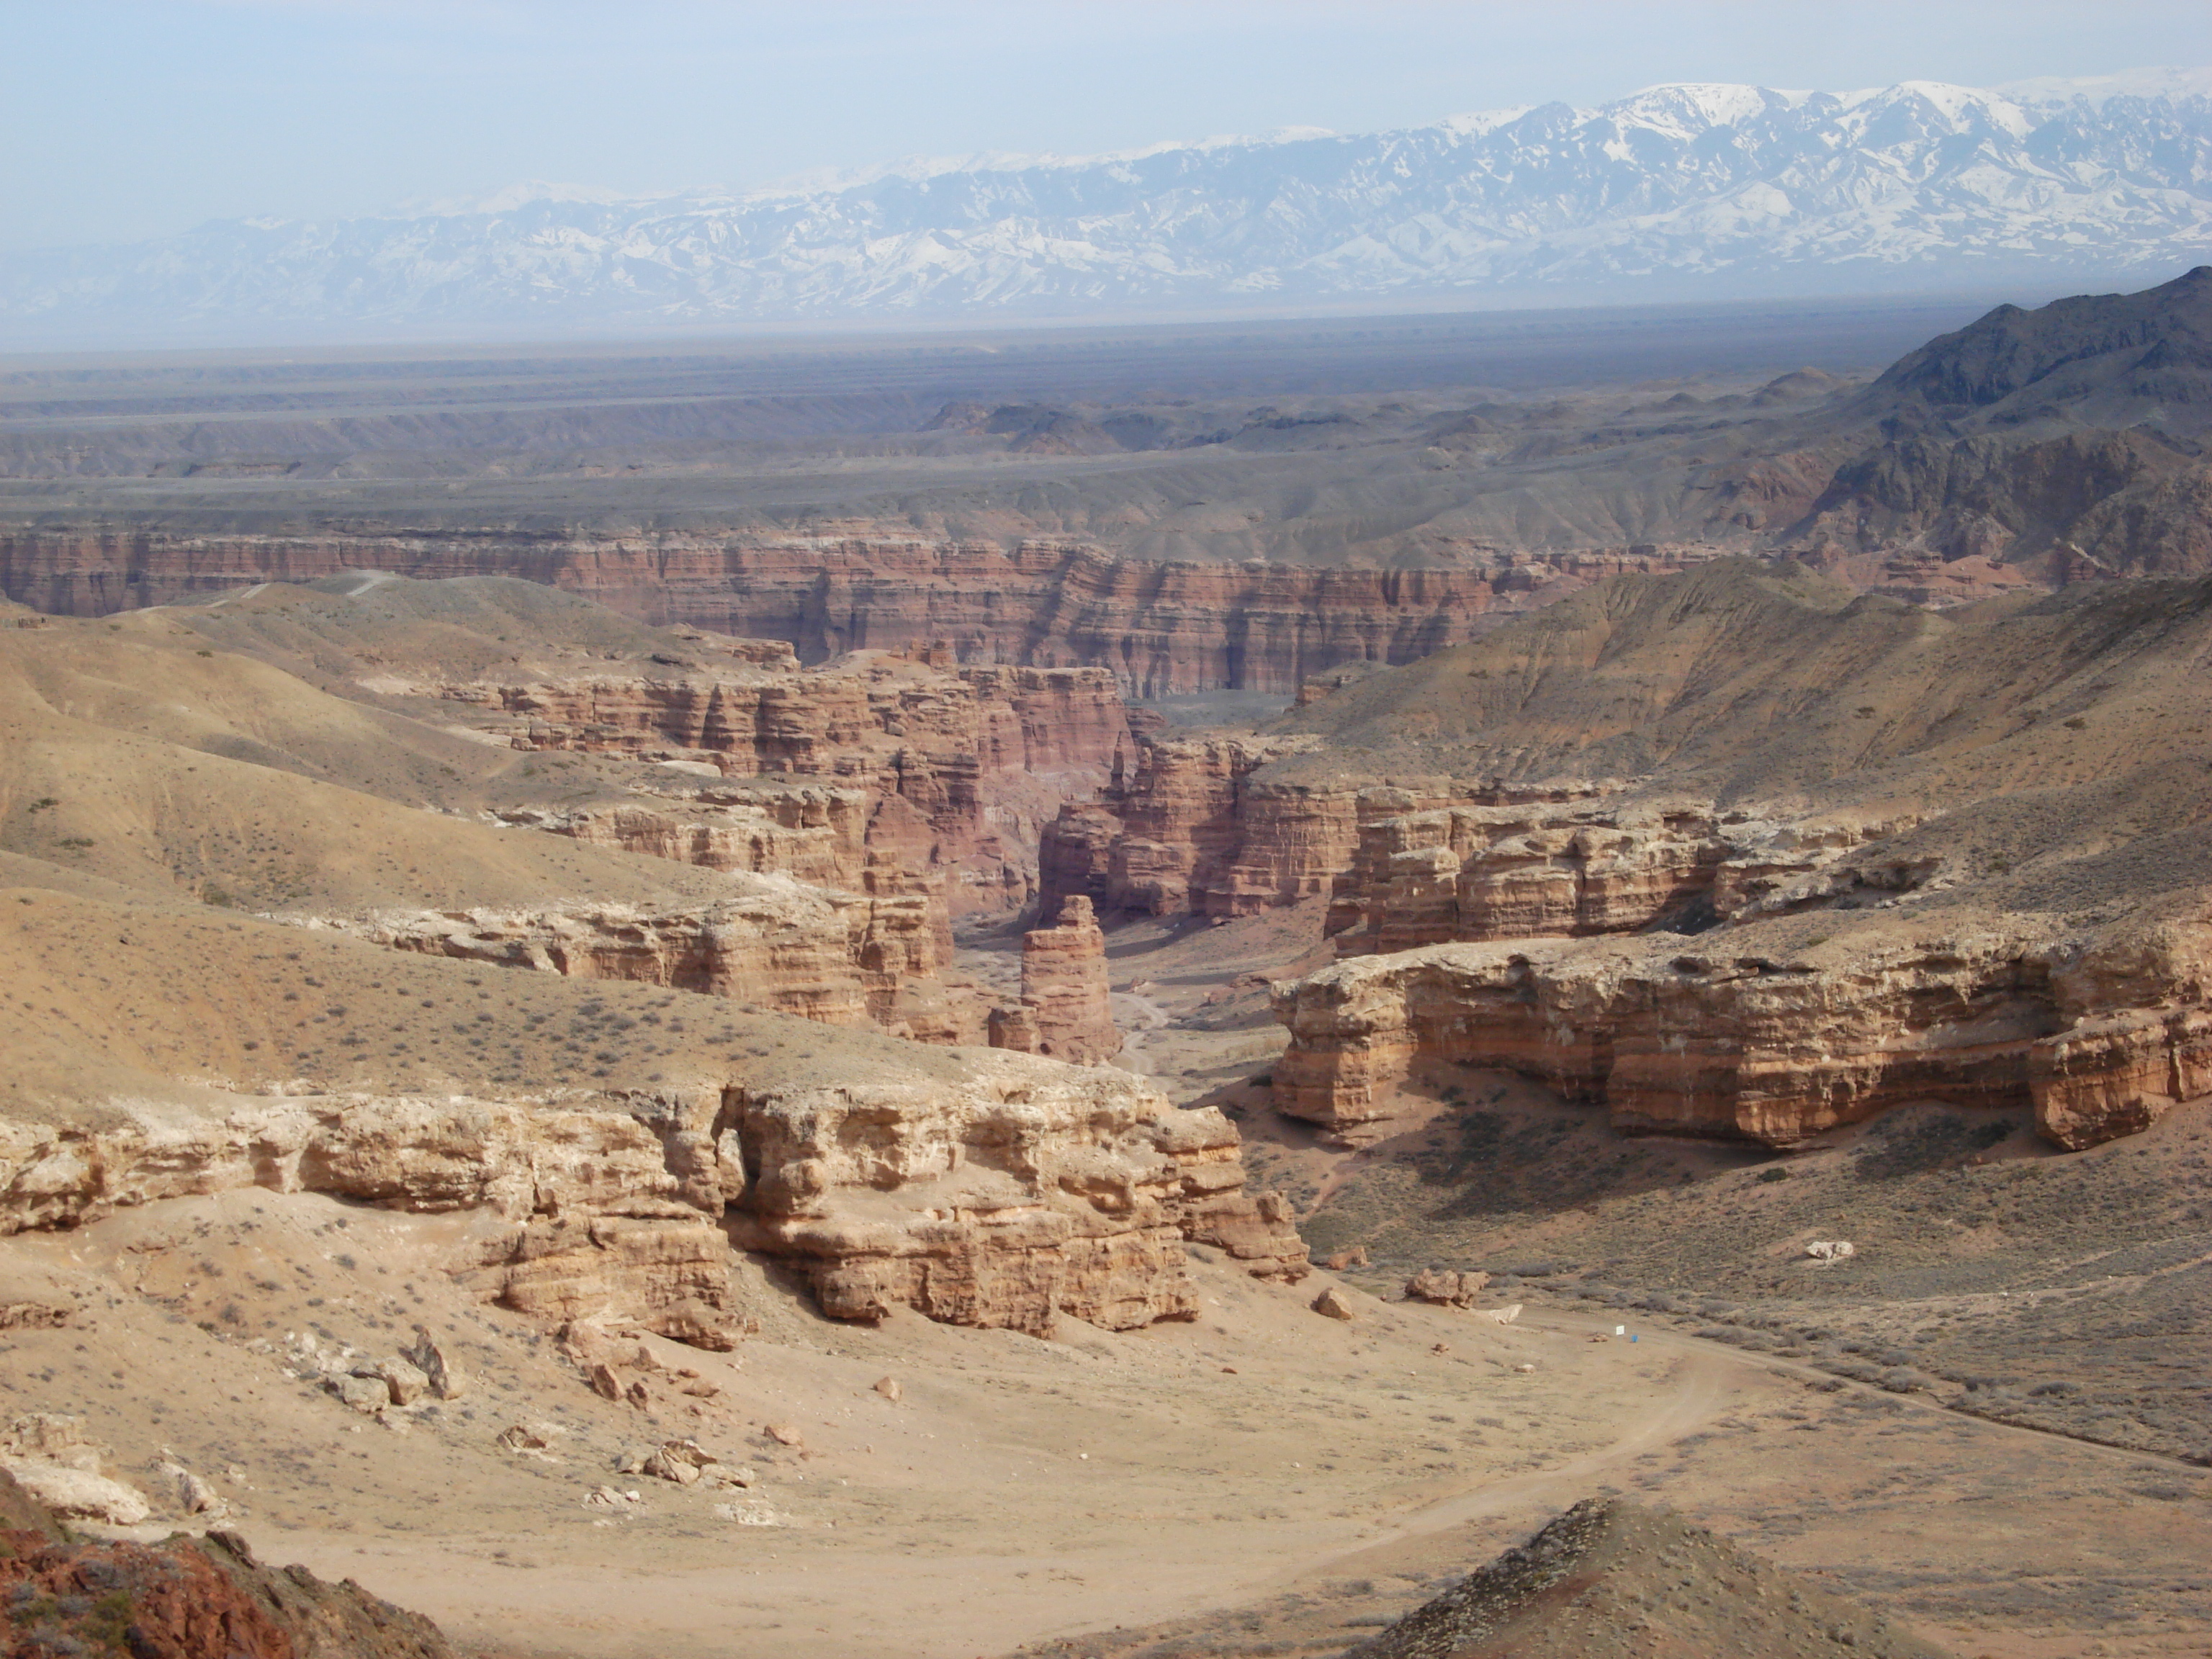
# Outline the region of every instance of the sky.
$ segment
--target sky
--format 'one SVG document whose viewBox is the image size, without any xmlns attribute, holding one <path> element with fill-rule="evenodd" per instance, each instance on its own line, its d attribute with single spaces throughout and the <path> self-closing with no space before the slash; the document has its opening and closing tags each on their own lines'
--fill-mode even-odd
<svg viewBox="0 0 2212 1659">
<path fill-rule="evenodd" d="M 1982 85 L 2033 76 L 2212 64 L 2212 0 L 0 0 L 0 251 L 143 240 L 220 217 L 343 217 L 416 203 L 475 198 L 526 179 L 586 184 L 630 193 L 767 184 L 809 172 L 987 150 L 1075 154 L 1303 125 L 1352 132 L 1417 125 L 1462 112 L 1557 100 L 1590 105 L 1671 79 L 1841 89 L 1922 78 Z"/>
</svg>

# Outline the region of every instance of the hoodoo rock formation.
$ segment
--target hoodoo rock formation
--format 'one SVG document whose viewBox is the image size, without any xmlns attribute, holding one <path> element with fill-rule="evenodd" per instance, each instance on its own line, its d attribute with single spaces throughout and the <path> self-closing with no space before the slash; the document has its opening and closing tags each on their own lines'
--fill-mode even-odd
<svg viewBox="0 0 2212 1659">
<path fill-rule="evenodd" d="M 1113 1021 L 1103 938 L 1088 898 L 1078 893 L 1063 900 L 1054 925 L 1025 933 L 1022 957 L 1020 1003 L 1014 1008 L 994 1010 L 990 1021 L 991 1045 L 1079 1063 L 1108 1059 L 1121 1051 L 1124 1038 Z"/>
<path fill-rule="evenodd" d="M 1552 554 L 1481 552 L 1472 568 L 1387 569 L 1156 562 L 1122 557 L 1083 544 L 1026 543 L 1011 551 L 993 544 L 882 538 L 758 542 L 731 537 L 573 537 L 531 533 L 182 536 L 148 530 L 121 535 L 23 531 L 0 535 L 0 593 L 50 613 L 94 616 L 263 582 L 303 583 L 365 568 L 426 579 L 507 574 L 552 585 L 655 624 L 684 623 L 747 637 L 788 641 L 810 664 L 858 650 L 907 651 L 944 641 L 957 663 L 1108 668 L 1131 695 L 1146 697 L 1224 688 L 1294 694 L 1306 677 L 1351 660 L 1407 663 L 1613 574 L 1676 568 L 1700 554 L 1638 548 Z"/>
</svg>

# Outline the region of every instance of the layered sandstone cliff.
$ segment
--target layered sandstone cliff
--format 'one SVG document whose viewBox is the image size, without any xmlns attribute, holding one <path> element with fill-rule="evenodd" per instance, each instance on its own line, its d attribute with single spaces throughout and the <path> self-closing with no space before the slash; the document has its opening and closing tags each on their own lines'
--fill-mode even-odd
<svg viewBox="0 0 2212 1659">
<path fill-rule="evenodd" d="M 1068 805 L 1045 830 L 1040 846 L 1040 885 L 1046 907 L 1078 894 L 1107 914 L 1231 917 L 1251 914 L 1325 892 L 1357 842 L 1357 787 L 1302 782 L 1272 785 L 1254 776 L 1268 762 L 1317 748 L 1313 739 L 1202 735 L 1139 737 L 1134 768 L 1120 769 L 1097 802 Z"/>
<path fill-rule="evenodd" d="M 1601 935 L 1661 927 L 1686 933 L 1854 891 L 1902 892 L 1931 873 L 1925 861 L 1905 860 L 1891 869 L 1863 860 L 1825 880 L 1821 872 L 1866 844 L 1912 827 L 1911 815 L 1832 815 L 1785 823 L 1705 802 L 1633 798 L 1583 784 L 1544 788 L 1465 790 L 1490 802 L 1378 816 L 1400 799 L 1396 791 L 1364 792 L 1358 851 L 1334 881 L 1328 926 L 1340 955 L 1395 951 L 1446 942 Z"/>
<path fill-rule="evenodd" d="M 977 1060 L 969 1078 L 954 1088 L 859 1083 L 788 1089 L 732 1089 L 725 1097 L 713 1140 L 734 1239 L 787 1258 L 807 1273 L 825 1311 L 836 1317 L 873 1321 L 899 1304 L 954 1322 L 1048 1332 L 1061 1313 L 1117 1329 L 1197 1315 L 1182 1241 L 1216 1243 L 1259 1276 L 1297 1279 L 1305 1273 L 1305 1253 L 1279 1196 L 1245 1194 L 1236 1128 L 1213 1109 L 1177 1110 L 1149 1085 L 1112 1069 L 1073 1069 L 1006 1054 Z"/>
<path fill-rule="evenodd" d="M 357 919 L 317 917 L 309 925 L 338 929 L 397 949 L 592 980 L 618 980 L 699 993 L 830 1024 L 856 1025 L 872 1021 L 893 1034 L 934 1043 L 980 1042 L 987 1011 L 971 984 L 943 973 L 950 962 L 932 905 L 925 895 L 872 898 L 775 877 L 732 878 L 732 896 L 715 902 L 655 911 L 580 901 L 534 909 L 377 914 Z"/>
<path fill-rule="evenodd" d="M 1710 943 L 1667 937 L 1440 945 L 1349 960 L 1278 989 L 1275 1006 L 1291 1042 L 1273 1074 L 1277 1105 L 1287 1114 L 1339 1129 L 1391 1115 L 1390 1091 L 1423 1059 L 1508 1070 L 1540 1079 L 1568 1098 L 1604 1105 L 1622 1130 L 1741 1138 L 1782 1147 L 1909 1101 L 1935 1099 L 1967 1106 L 2033 1105 L 2039 1127 L 2059 1145 L 2076 1148 L 2145 1127 L 2176 1099 L 2212 1091 L 2212 1022 L 2202 1009 L 2212 936 L 2200 922 L 2175 921 L 2083 933 L 2029 916 L 1942 923 L 1829 914 L 1735 929 Z"/>
<path fill-rule="evenodd" d="M 409 688 L 468 708 L 470 722 L 526 749 L 613 753 L 715 769 L 725 785 L 691 794 L 690 824 L 651 823 L 642 808 L 547 822 L 544 827 L 721 867 L 779 870 L 866 891 L 909 891 L 933 879 L 945 913 L 1019 907 L 1034 891 L 1034 851 L 1043 823 L 1066 798 L 1090 793 L 1131 743 L 1130 720 L 1111 675 L 1103 670 L 946 666 L 916 656 L 866 651 L 817 669 L 747 665 L 518 682 L 454 681 Z M 728 808 L 720 824 L 696 809 Z"/>
<path fill-rule="evenodd" d="M 329 1194 L 412 1212 L 481 1211 L 489 1219 L 459 1265 L 488 1298 L 554 1323 L 587 1312 L 614 1311 L 678 1340 L 723 1348 L 735 1341 L 726 1244 L 708 1213 L 682 1196 L 659 1137 L 647 1122 L 604 1099 L 562 1103 L 455 1097 L 356 1096 L 232 1097 L 207 1115 L 185 1116 L 146 1107 L 119 1109 L 101 1127 L 0 1119 L 0 1233 L 82 1225 L 114 1210 L 168 1199 L 251 1187 Z"/>
<path fill-rule="evenodd" d="M 1087 896 L 1074 894 L 1062 902 L 1054 925 L 1026 932 L 1022 956 L 1020 1001 L 1015 1007 L 994 1010 L 989 1028 L 990 1045 L 1080 1063 L 1105 1060 L 1121 1052 L 1124 1038 L 1113 1020 L 1103 938 Z"/>
<path fill-rule="evenodd" d="M 959 663 L 1109 667 L 1131 694 L 1145 697 L 1224 688 L 1293 694 L 1307 677 L 1347 661 L 1409 662 L 1617 573 L 1675 569 L 1700 552 L 1625 548 L 1551 555 L 1480 550 L 1466 568 L 1314 568 L 1285 564 L 1164 562 L 1121 557 L 1081 544 L 1027 542 L 1010 551 L 993 544 L 890 537 L 750 542 L 709 535 L 422 534 L 185 535 L 143 529 L 127 533 L 21 531 L 0 535 L 0 593 L 52 613 L 99 615 L 264 581 L 302 582 L 366 568 L 423 579 L 505 574 L 552 585 L 653 623 L 686 623 L 728 634 L 791 641 L 809 663 L 860 649 L 906 650 L 944 641 Z"/>
<path fill-rule="evenodd" d="M 516 808 L 497 813 L 499 822 L 560 835 L 589 844 L 727 872 L 787 875 L 800 882 L 859 892 L 875 892 L 884 860 L 871 855 L 867 836 L 878 802 L 872 790 L 827 786 L 792 780 L 756 780 L 684 790 L 667 784 L 635 799 L 562 809 Z"/>
<path fill-rule="evenodd" d="M 479 1211 L 485 1217 L 457 1268 L 489 1298 L 551 1324 L 611 1314 L 698 1346 L 726 1347 L 737 1339 L 726 1226 L 741 1245 L 790 1259 L 835 1317 L 873 1319 L 902 1304 L 948 1322 L 1046 1332 L 1061 1313 L 1119 1329 L 1196 1314 L 1183 1241 L 1217 1244 L 1260 1277 L 1299 1278 L 1306 1255 L 1279 1196 L 1246 1194 L 1237 1129 L 1212 1109 L 1182 1111 L 1127 1073 L 979 1051 L 949 1074 L 901 1076 L 876 1067 L 877 1082 L 750 1082 L 577 1095 L 566 1101 L 386 1096 L 229 1097 L 203 1115 L 121 1108 L 98 1127 L 0 1119 L 0 1232 L 79 1226 L 123 1206 L 245 1188 L 323 1193 L 410 1212 Z"/>
</svg>

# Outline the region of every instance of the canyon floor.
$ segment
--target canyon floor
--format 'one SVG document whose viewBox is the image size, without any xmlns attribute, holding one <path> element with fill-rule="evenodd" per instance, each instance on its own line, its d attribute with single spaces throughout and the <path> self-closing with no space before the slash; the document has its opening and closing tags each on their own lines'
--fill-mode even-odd
<svg viewBox="0 0 2212 1659">
<path fill-rule="evenodd" d="M 101 1308 L 75 1328 L 8 1333 L 15 1402 L 86 1413 L 127 1468 L 171 1453 L 214 1480 L 264 1559 L 298 1560 L 433 1615 L 455 1640 L 485 1655 L 679 1655 L 750 1651 L 910 1658 L 1024 1650 L 1097 1656 L 1334 1654 L 1583 1496 L 1622 1492 L 1657 1501 L 1969 1656 L 2201 1653 L 2212 1624 L 2200 1562 L 2212 1476 L 2200 1468 L 1995 1425 L 1668 1328 L 1666 1322 L 1535 1299 L 1515 1325 L 1358 1294 L 1350 1323 L 1310 1312 L 1313 1288 L 1261 1285 L 1200 1254 L 1201 1318 L 1127 1334 L 1066 1326 L 1056 1340 L 947 1328 L 902 1314 L 871 1330 L 830 1323 L 764 1281 L 751 1301 L 771 1317 L 729 1356 L 648 1340 L 656 1358 L 721 1384 L 714 1398 L 647 1414 L 594 1395 L 534 1327 L 446 1289 L 436 1269 L 463 1223 L 258 1192 L 170 1202 L 9 1249 L 11 1278 L 90 1280 Z M 284 1366 L 301 1338 L 375 1348 L 422 1322 L 466 1368 L 468 1393 L 398 1431 L 364 1421 Z M 615 1458 L 688 1436 L 758 1473 L 750 1492 L 713 1493 L 611 1473 Z M 544 1455 L 501 1451 L 495 1437 L 512 1424 L 556 1425 Z M 583 1501 L 605 1481 L 646 1494 L 612 1517 Z"/>
</svg>

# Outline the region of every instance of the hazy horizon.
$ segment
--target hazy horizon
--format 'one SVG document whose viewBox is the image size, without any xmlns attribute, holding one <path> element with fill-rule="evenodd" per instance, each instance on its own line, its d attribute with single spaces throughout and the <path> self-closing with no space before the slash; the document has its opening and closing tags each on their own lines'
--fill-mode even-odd
<svg viewBox="0 0 2212 1659">
<path fill-rule="evenodd" d="M 1588 107 L 1654 84 L 1695 80 L 1831 91 L 1927 79 L 1971 86 L 2212 62 L 2212 12 L 2181 0 L 2128 0 L 2089 12 L 2050 1 L 1856 7 L 1595 0 L 1552 7 L 1386 0 L 1382 3 L 1068 3 L 1039 10 L 986 0 L 842 0 L 805 9 L 655 0 L 626 8 L 620 28 L 591 5 L 504 0 L 88 0 L 63 9 L 5 0 L 11 35 L 0 114 L 17 163 L 0 182 L 0 252 L 140 241 L 221 219 L 343 219 L 550 181 L 634 197 L 700 189 L 751 190 L 811 174 L 872 170 L 908 157 L 1006 153 L 1082 155 L 1305 126 L 1354 134 L 1414 127 L 1471 111 L 1559 101 Z"/>
</svg>

